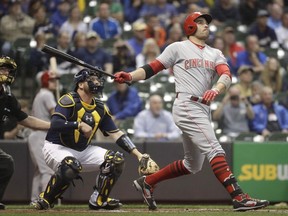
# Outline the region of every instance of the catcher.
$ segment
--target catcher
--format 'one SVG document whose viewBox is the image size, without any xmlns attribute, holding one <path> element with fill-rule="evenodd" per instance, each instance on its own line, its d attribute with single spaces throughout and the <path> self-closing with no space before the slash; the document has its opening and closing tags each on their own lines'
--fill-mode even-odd
<svg viewBox="0 0 288 216">
<path fill-rule="evenodd" d="M 91 172 L 95 171 L 99 172 L 96 178 L 96 185 L 89 201 L 89 208 L 93 210 L 105 209 L 109 210 L 118 209 L 122 205 L 118 199 L 114 199 L 109 197 L 110 192 L 121 174 L 124 166 L 124 157 L 122 153 L 109 150 L 93 145 L 89 145 L 97 130 L 100 129 L 105 136 L 109 136 L 124 150 L 136 156 L 141 165 L 140 171 L 147 175 L 152 159 L 145 154 L 145 158 L 136 148 L 128 136 L 116 127 L 108 109 L 97 97 L 101 97 L 104 86 L 105 79 L 102 75 L 95 71 L 83 69 L 74 76 L 75 90 L 64 95 L 60 98 L 51 119 L 51 127 L 48 131 L 43 149 L 44 158 L 48 166 L 55 171 L 47 185 L 45 191 L 40 194 L 38 199 L 32 204 L 38 210 L 45 210 L 53 207 L 54 203 L 65 191 L 73 181 L 75 179 L 81 179 L 80 172 Z"/>
</svg>

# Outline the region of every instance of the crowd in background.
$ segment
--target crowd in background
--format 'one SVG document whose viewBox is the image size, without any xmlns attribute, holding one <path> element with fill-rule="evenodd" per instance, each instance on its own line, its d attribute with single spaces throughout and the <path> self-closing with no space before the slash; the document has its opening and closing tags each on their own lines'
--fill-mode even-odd
<svg viewBox="0 0 288 216">
<path fill-rule="evenodd" d="M 213 18 L 210 29 L 209 45 L 221 50 L 227 59 L 233 78 L 233 84 L 238 88 L 231 88 L 223 98 L 218 100 L 222 103 L 213 110 L 213 120 L 217 121 L 222 128 L 222 132 L 234 136 L 249 129 L 265 137 L 269 135 L 269 131 L 288 132 L 288 92 L 288 75 L 287 71 L 288 49 L 288 1 L 280 0 L 184 0 L 179 1 L 167 0 L 104 0 L 100 1 L 70 0 L 0 0 L 0 42 L 1 54 L 13 57 L 17 60 L 25 57 L 25 73 L 28 78 L 35 78 L 36 74 L 42 71 L 50 70 L 50 56 L 40 51 L 46 43 L 62 51 L 72 55 L 92 65 L 99 67 L 112 74 L 120 70 L 130 71 L 152 61 L 171 43 L 186 39 L 182 29 L 182 24 L 187 14 L 197 11 L 211 14 Z M 74 74 L 76 66 L 57 58 L 58 70 L 59 75 Z M 35 43 L 28 47 L 19 58 L 16 47 L 17 42 L 24 38 L 32 39 Z M 169 69 L 162 72 L 168 76 L 173 75 L 173 71 Z M 144 98 L 142 109 L 149 103 L 148 98 Z M 272 103 L 276 106 L 272 109 L 262 107 Z M 233 117 L 236 113 L 241 113 L 238 120 Z M 117 120 L 121 114 L 112 113 Z M 127 117 L 136 117 L 140 110 L 136 113 Z M 108 97 L 117 93 L 108 92 Z M 31 93 L 32 98 L 37 93 Z M 141 89 L 134 88 L 141 93 Z M 117 106 L 113 102 L 113 109 Z"/>
</svg>

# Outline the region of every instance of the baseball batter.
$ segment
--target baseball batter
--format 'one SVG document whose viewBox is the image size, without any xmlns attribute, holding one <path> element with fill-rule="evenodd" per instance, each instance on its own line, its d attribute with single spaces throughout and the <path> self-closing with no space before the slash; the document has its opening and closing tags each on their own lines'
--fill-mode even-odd
<svg viewBox="0 0 288 216">
<path fill-rule="evenodd" d="M 122 84 L 125 80 L 129 82 L 148 79 L 164 69 L 172 68 L 175 77 L 176 91 L 176 97 L 173 107 L 173 117 L 176 124 L 183 132 L 183 137 L 184 159 L 173 162 L 152 175 L 142 177 L 134 181 L 134 185 L 141 193 L 150 210 L 156 210 L 157 206 L 153 196 L 153 189 L 155 185 L 161 181 L 192 173 L 195 174 L 201 170 L 205 157 L 209 160 L 210 164 L 215 175 L 225 188 L 230 195 L 233 201 L 233 207 L 235 211 L 243 211 L 262 208 L 268 205 L 269 201 L 254 199 L 242 191 L 228 165 L 225 157 L 225 153 L 218 141 L 216 137 L 210 121 L 210 102 L 214 100 L 217 95 L 227 90 L 231 83 L 231 78 L 230 71 L 225 58 L 220 50 L 208 46 L 205 42 L 209 35 L 209 24 L 213 18 L 208 14 L 203 14 L 199 12 L 195 12 L 186 17 L 184 24 L 184 31 L 188 40 L 173 43 L 166 48 L 154 61 L 141 67 L 130 73 L 122 72 L 116 73 L 114 81 Z M 214 78 L 218 78 L 217 83 L 213 84 Z"/>
</svg>

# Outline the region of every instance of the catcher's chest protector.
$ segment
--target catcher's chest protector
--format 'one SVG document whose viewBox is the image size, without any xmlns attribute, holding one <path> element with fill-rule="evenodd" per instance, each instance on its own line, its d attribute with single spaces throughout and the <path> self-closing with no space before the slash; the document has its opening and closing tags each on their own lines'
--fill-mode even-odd
<svg viewBox="0 0 288 216">
<path fill-rule="evenodd" d="M 72 112 L 70 117 L 66 120 L 71 121 L 73 121 L 84 122 L 92 127 L 92 131 L 93 131 L 91 135 L 88 139 L 81 135 L 80 131 L 77 129 L 74 130 L 73 134 L 60 134 L 62 142 L 64 145 L 69 146 L 75 149 L 82 150 L 91 142 L 91 140 L 95 134 L 102 119 L 105 113 L 104 106 L 103 102 L 95 98 L 94 99 L 94 103 L 93 105 L 84 103 L 84 102 L 80 100 L 79 95 L 75 92 L 70 92 L 69 95 L 73 97 L 69 98 L 72 99 L 71 103 L 74 104 L 73 108 L 73 112 Z"/>
</svg>

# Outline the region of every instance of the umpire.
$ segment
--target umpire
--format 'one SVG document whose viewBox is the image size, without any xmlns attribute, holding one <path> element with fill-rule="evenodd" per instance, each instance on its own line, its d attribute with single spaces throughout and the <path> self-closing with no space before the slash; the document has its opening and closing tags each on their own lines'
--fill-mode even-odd
<svg viewBox="0 0 288 216">
<path fill-rule="evenodd" d="M 14 95 L 11 93 L 10 86 L 13 82 L 16 76 L 17 69 L 17 65 L 14 60 L 6 56 L 2 56 L 0 59 L 0 139 L 4 138 L 3 126 L 8 119 L 13 117 L 17 119 L 18 123 L 22 125 L 33 129 L 42 130 L 48 130 L 50 126 L 50 123 L 36 118 L 28 115 L 20 109 L 21 107 Z M 1 203 L 5 190 L 14 171 L 14 162 L 12 156 L 6 153 L 0 149 L 0 209 L 3 210 L 5 209 L 5 205 Z"/>
</svg>

